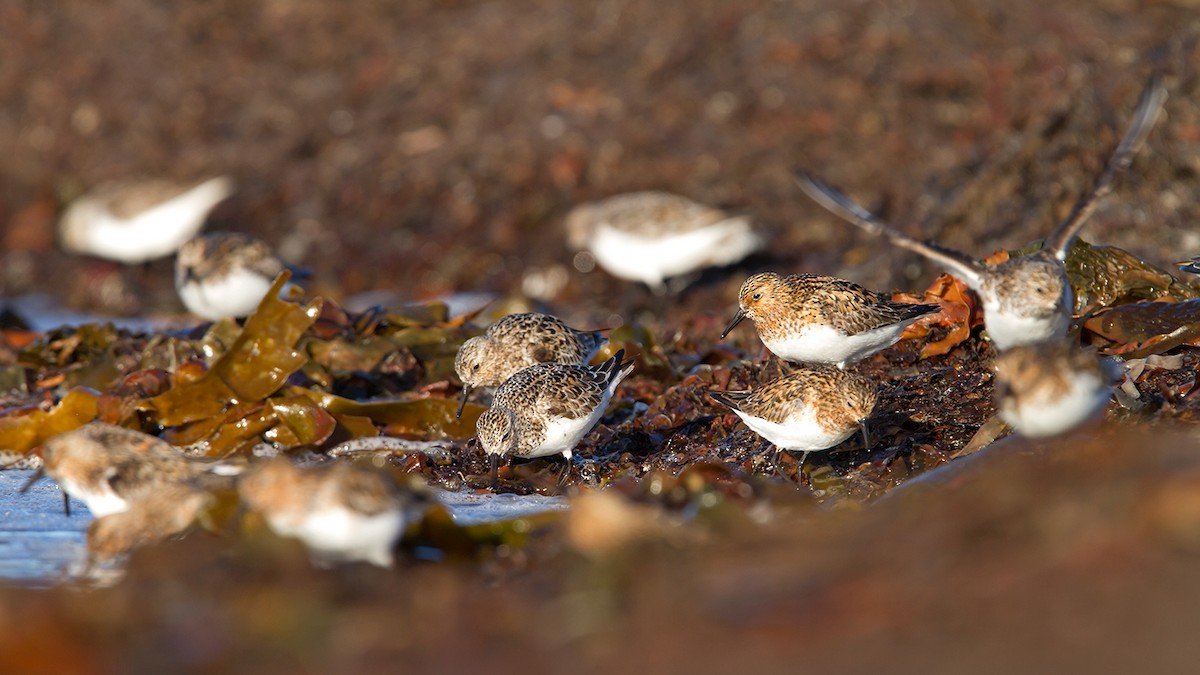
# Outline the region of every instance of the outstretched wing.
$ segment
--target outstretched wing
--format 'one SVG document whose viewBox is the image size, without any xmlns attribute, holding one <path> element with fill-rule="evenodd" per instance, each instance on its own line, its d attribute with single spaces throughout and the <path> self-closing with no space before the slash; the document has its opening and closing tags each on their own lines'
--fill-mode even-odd
<svg viewBox="0 0 1200 675">
<path fill-rule="evenodd" d="M 1044 248 L 1052 253 L 1059 260 L 1065 260 L 1068 251 L 1078 231 L 1094 211 L 1099 201 L 1111 192 L 1113 180 L 1130 166 L 1133 156 L 1142 145 L 1155 123 L 1167 96 L 1161 75 L 1156 72 L 1151 76 L 1142 93 L 1130 127 L 1102 172 L 1097 178 L 1090 192 L 1080 198 L 1071 211 L 1046 240 Z"/>
<path fill-rule="evenodd" d="M 929 242 L 924 242 L 908 236 L 879 219 L 873 214 L 857 204 L 839 190 L 822 182 L 804 171 L 795 171 L 794 176 L 799 185 L 812 199 L 832 213 L 871 234 L 886 237 L 898 246 L 919 254 L 945 267 L 972 287 L 977 289 L 981 284 L 980 265 L 967 255 Z"/>
</svg>

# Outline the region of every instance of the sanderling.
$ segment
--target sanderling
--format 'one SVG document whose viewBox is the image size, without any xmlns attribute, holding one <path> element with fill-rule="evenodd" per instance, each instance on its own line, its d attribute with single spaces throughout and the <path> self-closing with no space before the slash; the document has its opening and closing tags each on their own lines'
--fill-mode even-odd
<svg viewBox="0 0 1200 675">
<path fill-rule="evenodd" d="M 65 493 L 84 502 L 97 518 L 125 511 L 132 504 L 166 485 L 187 481 L 199 475 L 204 469 L 204 465 L 191 461 L 170 444 L 156 437 L 133 430 L 101 422 L 92 422 L 75 430 L 54 436 L 46 442 L 42 449 L 44 472 L 59 483 Z"/>
<path fill-rule="evenodd" d="M 708 268 L 734 264 L 763 246 L 763 238 L 753 230 L 748 216 L 731 214 L 670 193 L 647 191 L 619 195 L 576 207 L 567 217 L 568 240 L 575 249 L 587 248 L 599 265 L 616 277 L 645 283 L 657 292 L 665 291 L 665 280 Z"/>
<path fill-rule="evenodd" d="M 1026 437 L 1037 438 L 1059 435 L 1073 429 L 1102 413 L 1113 393 L 1113 381 L 1120 376 L 1120 368 L 1110 360 L 1101 358 L 1093 351 L 1079 347 L 1065 338 L 1040 344 L 1018 346 L 997 355 L 993 367 L 995 374 L 994 395 L 1000 417 L 1015 430 Z"/>
<path fill-rule="evenodd" d="M 864 376 L 829 366 L 809 366 L 800 368 L 751 391 L 711 391 L 710 397 L 734 410 L 750 429 L 780 450 L 803 452 L 799 461 L 802 467 L 808 452 L 827 450 L 839 444 L 861 429 L 866 437 L 865 422 L 873 410 L 877 399 L 877 386 Z"/>
<path fill-rule="evenodd" d="M 324 566 L 344 562 L 365 561 L 385 568 L 392 565 L 394 548 L 409 524 L 422 516 L 425 500 L 414 492 L 402 488 L 387 473 L 340 460 L 309 468 L 301 468 L 284 458 L 278 457 L 254 465 L 244 473 L 238 484 L 238 493 L 249 508 L 262 514 L 273 531 L 280 536 L 298 538 L 306 545 L 314 562 Z"/>
<path fill-rule="evenodd" d="M 1100 200 L 1111 191 L 1114 178 L 1128 168 L 1134 154 L 1145 141 L 1161 110 L 1167 94 L 1158 75 L 1152 77 L 1143 92 L 1130 127 L 1089 193 L 1082 197 L 1035 254 L 1010 259 L 996 266 L 987 266 L 960 252 L 929 242 L 922 242 L 898 231 L 855 203 L 840 191 L 803 172 L 797 172 L 796 178 L 801 188 L 818 203 L 836 215 L 872 234 L 885 236 L 900 247 L 916 252 L 945 267 L 980 295 L 987 332 L 998 350 L 1049 340 L 1066 335 L 1073 308 L 1072 292 L 1064 267 L 1066 256 L 1078 232 Z"/>
<path fill-rule="evenodd" d="M 499 456 L 532 458 L 561 454 L 569 462 L 574 446 L 601 418 L 616 387 L 633 370 L 633 363 L 623 363 L 624 350 L 620 350 L 602 364 L 593 367 L 552 363 L 538 364 L 517 372 L 497 389 L 491 407 L 480 416 L 477 422 L 477 436 L 482 447 L 491 457 L 494 472 Z"/>
<path fill-rule="evenodd" d="M 848 281 L 832 277 L 807 274 L 783 276 L 773 272 L 764 272 L 751 276 L 743 285 L 739 293 L 739 308 L 721 336 L 722 340 L 743 318 L 750 318 L 754 323 L 761 339 L 770 351 L 786 361 L 831 364 L 842 368 L 896 343 L 904 329 L 919 319 L 941 309 L 937 304 L 910 304 L 894 302 L 885 296 Z"/>
<path fill-rule="evenodd" d="M 244 318 L 255 310 L 280 273 L 287 267 L 264 242 L 245 234 L 228 232 L 220 232 L 198 236 L 187 241 L 179 248 L 175 268 L 175 285 L 180 298 L 190 312 L 207 320 L 215 321 L 225 317 Z"/>
<path fill-rule="evenodd" d="M 69 251 L 135 264 L 170 255 L 201 229 L 210 210 L 233 192 L 233 181 L 227 177 L 216 177 L 197 184 L 180 184 L 164 180 L 113 183 L 102 185 L 72 202 L 65 211 L 59 223 L 62 245 Z"/>
<path fill-rule="evenodd" d="M 556 317 L 538 313 L 520 313 L 507 315 L 489 326 L 484 334 L 466 340 L 458 350 L 455 360 L 455 369 L 463 385 L 462 396 L 456 415 L 460 416 L 469 394 L 477 388 L 498 386 L 518 371 L 539 363 L 558 363 L 570 365 L 586 365 L 606 342 L 601 331 L 581 331 L 570 327 Z"/>
</svg>

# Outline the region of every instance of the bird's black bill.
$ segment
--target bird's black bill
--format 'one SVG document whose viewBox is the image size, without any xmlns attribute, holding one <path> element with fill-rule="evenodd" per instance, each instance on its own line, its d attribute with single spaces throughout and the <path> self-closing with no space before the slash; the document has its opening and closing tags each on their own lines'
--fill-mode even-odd
<svg viewBox="0 0 1200 675">
<path fill-rule="evenodd" d="M 745 311 L 739 308 L 731 321 L 721 334 L 719 339 L 724 339 L 746 316 Z"/>
<path fill-rule="evenodd" d="M 868 432 L 868 428 L 865 420 L 860 423 L 860 428 L 862 433 L 864 448 L 864 450 L 870 450 L 870 441 Z"/>
<path fill-rule="evenodd" d="M 497 486 L 498 482 L 499 455 L 491 454 L 490 457 L 490 468 L 491 484 L 493 488 Z"/>
<path fill-rule="evenodd" d="M 63 507 L 65 516 L 70 517 L 71 513 L 69 502 L 69 496 L 64 490 L 62 494 L 63 498 Z"/>
<path fill-rule="evenodd" d="M 472 388 L 466 385 L 463 385 L 460 401 L 455 415 L 456 419 L 460 419 L 468 397 L 472 390 Z"/>
</svg>

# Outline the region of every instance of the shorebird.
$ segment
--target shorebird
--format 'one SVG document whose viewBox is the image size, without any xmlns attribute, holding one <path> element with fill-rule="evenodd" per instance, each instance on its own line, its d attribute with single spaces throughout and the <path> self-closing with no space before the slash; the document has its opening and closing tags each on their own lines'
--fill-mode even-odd
<svg viewBox="0 0 1200 675">
<path fill-rule="evenodd" d="M 1119 367 L 1109 360 L 1100 358 L 1094 351 L 1082 348 L 1065 339 L 1040 344 L 1019 346 L 998 355 L 993 366 L 995 374 L 994 396 L 1001 419 L 1023 436 L 1037 438 L 1059 435 L 1075 428 L 1100 414 L 1106 406 L 1113 392 L 1112 381 L 1120 376 Z"/>
<path fill-rule="evenodd" d="M 870 234 L 886 237 L 898 246 L 917 253 L 944 267 L 974 290 L 981 297 L 987 332 L 999 350 L 1053 339 L 1066 334 L 1073 308 L 1073 294 L 1063 265 L 1067 254 L 1079 231 L 1101 199 L 1110 193 L 1114 178 L 1128 169 L 1133 156 L 1144 143 L 1162 108 L 1167 93 L 1158 74 L 1150 79 L 1142 93 L 1130 127 L 1089 192 L 1078 200 L 1069 214 L 1043 243 L 1041 250 L 1031 255 L 1013 258 L 995 266 L 984 265 L 966 254 L 934 243 L 920 241 L 897 230 L 854 202 L 839 190 L 802 171 L 797 171 L 795 177 L 801 188 L 816 202 L 831 212 Z"/>
<path fill-rule="evenodd" d="M 578 206 L 567 215 L 568 242 L 576 249 L 587 248 L 600 266 L 613 275 L 623 279 L 643 282 L 658 294 L 665 293 L 667 279 L 686 275 L 710 267 L 720 267 L 736 263 L 763 246 L 763 238 L 752 229 L 749 216 L 732 214 L 668 192 L 646 191 L 618 195 L 599 201 Z"/>
<path fill-rule="evenodd" d="M 601 331 L 583 331 L 572 328 L 556 317 L 539 313 L 519 313 L 505 316 L 489 326 L 483 335 L 472 337 L 463 343 L 456 355 L 454 367 L 463 385 L 460 403 L 455 416 L 460 417 L 468 396 L 475 388 L 496 387 L 520 370 L 541 363 L 558 363 L 570 365 L 586 365 L 607 341 Z"/>
<path fill-rule="evenodd" d="M 751 430 L 768 441 L 780 451 L 801 451 L 800 466 L 810 452 L 826 450 L 840 444 L 861 428 L 866 439 L 865 422 L 873 410 L 877 399 L 877 388 L 874 382 L 859 374 L 824 365 L 799 368 L 760 387 L 747 391 L 711 391 L 708 396 L 732 409 Z"/>
<path fill-rule="evenodd" d="M 745 317 L 753 321 L 763 342 L 771 352 L 787 361 L 832 364 L 842 368 L 896 343 L 905 328 L 921 318 L 940 310 L 940 305 L 901 303 L 851 282 L 833 277 L 805 274 L 784 277 L 774 272 L 763 272 L 749 278 L 739 291 L 739 308 L 721 336 L 722 340 Z"/>
<path fill-rule="evenodd" d="M 103 184 L 72 202 L 65 211 L 59 223 L 62 244 L 68 251 L 93 255 L 129 264 L 136 264 L 174 254 L 181 244 L 195 235 L 202 227 L 210 210 L 233 193 L 233 181 L 223 176 L 209 179 L 198 184 L 184 184 L 160 179 L 118 182 Z"/>
<path fill-rule="evenodd" d="M 218 232 L 203 235 L 190 239 L 179 248 L 175 269 L 175 287 L 182 301 L 190 312 L 213 322 L 226 317 L 243 318 L 254 312 L 281 272 L 289 267 L 278 258 L 267 244 L 256 238 L 242 233 Z"/>
<path fill-rule="evenodd" d="M 281 536 L 298 538 L 306 545 L 314 562 L 323 566 L 341 562 L 365 561 L 384 568 L 393 564 L 393 549 L 409 523 L 420 518 L 426 505 L 424 496 L 401 487 L 386 472 L 355 465 L 345 459 L 310 468 L 301 468 L 284 458 L 278 457 L 255 465 L 245 472 L 238 484 L 238 492 L 246 505 L 262 514 L 273 531 Z"/>
<path fill-rule="evenodd" d="M 594 367 L 553 363 L 538 364 L 517 372 L 497 389 L 491 407 L 480 416 L 477 422 L 477 435 L 480 443 L 491 459 L 494 483 L 499 456 L 533 458 L 561 454 L 567 461 L 568 470 L 573 448 L 586 433 L 592 429 L 602 416 L 617 386 L 633 369 L 633 363 L 623 362 L 624 350 L 619 350 L 612 358 Z"/>
</svg>

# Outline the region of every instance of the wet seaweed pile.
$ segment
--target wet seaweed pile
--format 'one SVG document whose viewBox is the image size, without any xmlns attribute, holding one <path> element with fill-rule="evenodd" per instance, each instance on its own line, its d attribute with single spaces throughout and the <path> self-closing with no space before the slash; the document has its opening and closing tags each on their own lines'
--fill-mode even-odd
<svg viewBox="0 0 1200 675">
<path fill-rule="evenodd" d="M 850 663 L 912 664 L 938 640 L 912 624 L 963 621 L 953 653 L 992 650 L 997 630 L 1025 636 L 1029 613 L 1048 602 L 1043 589 L 1071 580 L 1050 604 L 1061 614 L 1082 597 L 1114 609 L 1161 593 L 1152 586 L 1112 582 L 1152 564 L 1175 596 L 1187 594 L 1197 543 L 1195 438 L 1166 430 L 1170 419 L 1190 420 L 1195 413 L 1196 352 L 1153 339 L 1179 329 L 1157 319 L 1188 300 L 1165 294 L 1148 304 L 1131 294 L 1094 312 L 1124 311 L 1140 347 L 1174 351 L 1133 359 L 1122 405 L 1111 407 L 1106 426 L 1073 434 L 1069 444 L 1000 442 L 971 458 L 992 415 L 989 343 L 977 327 L 963 331 L 951 317 L 971 322 L 972 309 L 949 307 L 896 347 L 858 365 L 882 385 L 868 449 L 857 438 L 800 468 L 788 454 L 777 464 L 764 444 L 706 396 L 708 391 L 752 386 L 777 376 L 788 365 L 716 340 L 722 321 L 699 322 L 685 333 L 625 325 L 612 331 L 610 348 L 636 354 L 638 369 L 620 389 L 601 424 L 582 444 L 565 487 L 558 463 L 535 460 L 505 470 L 496 491 L 567 492 L 572 502 L 567 512 L 464 527 L 436 508 L 407 534 L 397 570 L 356 565 L 317 569 L 296 541 L 265 535 L 261 524 L 222 503 L 219 516 L 184 537 L 134 551 L 122 583 L 88 592 L 9 592 L 0 620 L 8 660 L 93 673 L 114 664 L 149 669 L 177 666 L 183 657 L 153 648 L 161 639 L 197 645 L 185 661 L 205 668 L 276 670 L 298 658 L 305 669 L 376 668 L 399 659 L 416 668 L 446 669 L 491 660 L 598 669 L 643 658 L 724 666 L 779 663 L 779 635 L 802 629 L 831 649 L 859 649 Z M 0 420 L 4 443 L 21 450 L 93 418 L 140 427 L 206 457 L 233 458 L 272 451 L 372 457 L 393 471 L 449 488 L 488 491 L 486 460 L 469 439 L 476 404 L 457 422 L 452 362 L 458 343 L 479 332 L 469 316 L 451 318 L 439 304 L 350 314 L 328 301 L 288 302 L 271 293 L 244 326 L 225 321 L 172 335 L 136 335 L 96 324 L 39 335 L 7 332 L 13 357 L 4 375 L 26 386 Z M 1115 609 L 1076 627 L 1090 638 L 1127 626 Z M 922 297 L 972 304 L 953 279 L 938 279 Z M 1079 335 L 1111 352 L 1129 351 L 1116 332 L 1093 333 L 1084 322 Z M 560 628 L 534 640 L 525 627 L 532 621 Z M 1164 617 L 1157 639 L 1174 634 Z M 1106 276 L 1106 288 L 1134 284 Z M 991 609 L 970 610 L 964 596 Z M 1138 280 L 1154 269 L 1138 262 Z"/>
<path fill-rule="evenodd" d="M 13 454 L 29 453 L 51 436 L 95 419 L 156 434 L 194 456 L 225 459 L 264 453 L 358 454 L 385 458 L 399 472 L 419 474 L 441 487 L 489 489 L 486 458 L 472 437 L 481 406 L 469 403 L 461 420 L 453 416 L 460 385 L 453 373 L 453 357 L 464 340 L 480 332 L 471 315 L 450 317 L 442 303 L 352 314 L 319 297 L 301 305 L 269 295 L 243 326 L 229 320 L 174 334 L 131 334 L 102 324 L 60 329 L 40 336 L 10 331 L 8 364 L 0 375 L 14 385 L 0 428 L 0 445 Z M 774 451 L 707 392 L 754 388 L 792 367 L 752 345 L 747 353 L 716 339 L 719 323 L 699 319 L 683 330 L 635 325 L 616 327 L 600 360 L 623 348 L 635 363 L 634 373 L 620 389 L 597 430 L 585 438 L 563 486 L 561 461 L 539 460 L 515 463 L 502 471 L 498 491 L 556 493 L 570 486 L 602 486 L 637 480 L 656 472 L 675 474 L 692 465 L 718 467 L 712 474 L 753 488 L 766 481 L 812 482 L 819 492 L 876 497 L 910 476 L 983 446 L 1004 432 L 992 419 L 990 353 L 973 294 L 952 277 L 941 276 L 920 296 L 900 294 L 898 298 L 940 303 L 944 310 L 909 328 L 909 339 L 857 367 L 881 385 L 880 402 L 870 420 L 872 447 L 852 438 L 823 459 L 812 459 L 808 479 L 787 453 L 776 463 Z M 1081 339 L 1107 353 L 1141 360 L 1194 341 L 1196 289 L 1119 249 L 1078 244 L 1067 261 L 1077 296 Z M 1191 355 L 1141 362 L 1124 401 L 1141 412 L 1162 407 L 1137 396 L 1166 400 L 1187 415 Z M 398 440 L 373 446 L 366 438 Z"/>
</svg>

